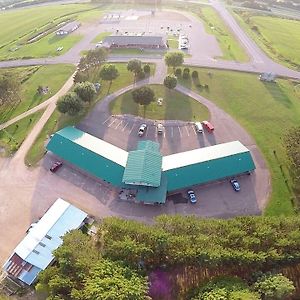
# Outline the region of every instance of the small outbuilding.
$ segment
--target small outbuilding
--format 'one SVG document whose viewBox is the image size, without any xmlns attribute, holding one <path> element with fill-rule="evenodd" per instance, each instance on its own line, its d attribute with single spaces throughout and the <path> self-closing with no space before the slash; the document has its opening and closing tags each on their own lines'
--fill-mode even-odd
<svg viewBox="0 0 300 300">
<path fill-rule="evenodd" d="M 64 200 L 59 198 L 55 202 L 48 210 L 38 222 L 32 224 L 28 230 L 27 234 L 14 250 L 12 254 L 3 266 L 4 271 L 8 274 L 9 277 L 19 282 L 31 285 L 36 279 L 39 273 L 47 268 L 54 261 L 53 251 L 59 247 L 63 243 L 62 238 L 68 231 L 79 228 L 83 225 L 87 215 L 86 213 Z"/>
<path fill-rule="evenodd" d="M 60 36 L 67 35 L 73 32 L 79 28 L 80 27 L 80 23 L 76 21 L 71 21 L 73 22 L 70 22 L 66 24 L 60 28 L 56 31 L 56 35 Z"/>
</svg>

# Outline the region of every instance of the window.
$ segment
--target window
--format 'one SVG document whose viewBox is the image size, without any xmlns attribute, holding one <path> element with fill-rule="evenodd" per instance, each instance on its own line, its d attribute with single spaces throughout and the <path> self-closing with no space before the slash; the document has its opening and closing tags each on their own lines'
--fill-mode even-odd
<svg viewBox="0 0 300 300">
<path fill-rule="evenodd" d="M 50 240 L 52 239 L 52 237 L 48 235 L 45 236 L 45 237 Z"/>
<path fill-rule="evenodd" d="M 33 252 L 34 253 L 38 255 L 39 253 L 40 255 L 40 252 L 34 249 Z"/>
<path fill-rule="evenodd" d="M 47 247 L 45 246 L 47 245 L 42 242 L 40 242 L 39 245 L 43 247 Z"/>
</svg>

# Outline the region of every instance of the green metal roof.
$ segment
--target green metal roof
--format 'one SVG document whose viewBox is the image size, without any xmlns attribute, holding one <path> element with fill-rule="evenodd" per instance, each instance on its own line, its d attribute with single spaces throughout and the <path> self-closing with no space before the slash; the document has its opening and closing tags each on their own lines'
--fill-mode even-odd
<svg viewBox="0 0 300 300">
<path fill-rule="evenodd" d="M 123 186 L 122 178 L 125 167 L 128 154 L 127 152 L 106 142 L 101 140 L 73 127 L 67 127 L 55 133 L 46 147 L 51 152 L 81 169 L 89 174 L 94 176 L 107 182 L 120 187 Z"/>
<path fill-rule="evenodd" d="M 138 191 L 136 197 L 137 200 L 146 203 L 152 203 L 150 204 L 157 203 L 165 203 L 166 199 L 167 189 L 167 177 L 163 174 L 162 173 L 161 182 L 161 183 L 159 187 L 148 187 L 142 186 L 138 187 Z"/>
<path fill-rule="evenodd" d="M 162 156 L 159 151 L 159 144 L 151 141 L 147 141 L 145 142 L 139 142 L 137 150 L 129 152 L 127 162 L 122 181 L 127 184 L 158 187 L 161 183 Z"/>
</svg>

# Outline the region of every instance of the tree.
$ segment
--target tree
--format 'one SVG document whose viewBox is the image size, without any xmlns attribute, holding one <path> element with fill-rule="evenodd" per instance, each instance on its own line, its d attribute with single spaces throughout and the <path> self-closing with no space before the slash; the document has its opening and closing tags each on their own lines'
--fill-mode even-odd
<svg viewBox="0 0 300 300">
<path fill-rule="evenodd" d="M 140 60 L 136 59 L 133 59 L 129 61 L 127 65 L 127 70 L 134 73 L 134 78 L 136 79 L 137 74 L 142 71 L 142 62 Z"/>
<path fill-rule="evenodd" d="M 108 260 L 102 259 L 93 268 L 90 276 L 86 280 L 83 292 L 85 299 L 97 299 L 101 300 L 110 299 L 116 299 L 125 300 L 129 299 L 134 300 L 144 300 L 151 298 L 147 296 L 148 290 L 148 286 L 146 278 L 141 277 L 135 272 L 129 268 Z"/>
<path fill-rule="evenodd" d="M 65 114 L 66 113 L 67 113 L 71 116 L 74 116 L 78 114 L 83 108 L 83 106 L 79 98 L 76 93 L 72 92 L 70 92 L 60 98 L 57 103 L 57 107 L 58 111 Z"/>
<path fill-rule="evenodd" d="M 176 76 L 172 75 L 167 75 L 164 80 L 164 86 L 168 88 L 170 90 L 175 88 L 177 84 L 177 80 Z"/>
<path fill-rule="evenodd" d="M 292 281 L 286 277 L 281 274 L 265 274 L 259 278 L 255 283 L 253 287 L 265 300 L 273 300 L 277 299 L 279 300 L 292 295 L 295 290 L 295 288 Z"/>
<path fill-rule="evenodd" d="M 192 73 L 192 78 L 197 79 L 199 77 L 198 72 L 199 71 L 194 70 Z"/>
<path fill-rule="evenodd" d="M 181 66 L 183 64 L 184 60 L 184 54 L 182 52 L 176 51 L 174 52 L 168 52 L 165 56 L 165 62 L 168 67 L 173 67 L 174 72 L 175 70 L 175 68 Z"/>
<path fill-rule="evenodd" d="M 78 83 L 75 86 L 74 91 L 82 101 L 87 102 L 91 102 L 96 94 L 96 90 L 94 84 L 91 83 L 87 81 L 86 82 Z"/>
<path fill-rule="evenodd" d="M 108 89 L 109 91 L 113 80 L 117 78 L 119 75 L 118 69 L 117 69 L 115 65 L 111 64 L 107 64 L 103 66 L 100 71 L 100 77 L 101 79 L 106 81 L 110 81 L 109 89 Z"/>
<path fill-rule="evenodd" d="M 83 71 L 77 70 L 77 72 L 75 74 L 73 79 L 74 83 L 78 83 L 88 81 L 89 77 L 88 71 Z"/>
<path fill-rule="evenodd" d="M 182 73 L 182 72 L 181 68 L 177 68 L 175 71 L 175 75 L 178 77 L 181 77 Z"/>
<path fill-rule="evenodd" d="M 12 74 L 8 73 L 6 73 L 0 76 L 0 105 L 6 104 L 8 103 L 12 103 L 16 101 L 20 101 L 21 84 L 17 77 Z"/>
<path fill-rule="evenodd" d="M 145 117 L 146 108 L 153 100 L 154 102 L 154 96 L 155 96 L 154 92 L 151 88 L 147 87 L 140 87 L 142 88 L 135 89 L 132 93 L 133 100 L 138 104 L 144 106 L 144 115 Z"/>
<path fill-rule="evenodd" d="M 148 64 L 144 65 L 143 69 L 146 74 L 149 74 L 151 70 L 150 66 L 151 65 Z"/>
<path fill-rule="evenodd" d="M 98 49 L 88 51 L 86 55 L 81 58 L 79 63 L 78 66 L 78 71 L 84 72 L 85 71 L 89 71 L 89 69 L 97 67 L 101 65 L 106 59 L 108 54 L 106 49 L 102 48 L 96 48 Z"/>
</svg>

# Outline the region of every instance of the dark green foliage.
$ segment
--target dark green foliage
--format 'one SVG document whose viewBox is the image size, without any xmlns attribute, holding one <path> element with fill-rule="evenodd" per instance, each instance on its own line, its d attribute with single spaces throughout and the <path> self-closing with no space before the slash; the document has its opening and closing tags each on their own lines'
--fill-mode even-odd
<svg viewBox="0 0 300 300">
<path fill-rule="evenodd" d="M 182 69 L 181 68 L 177 68 L 175 71 L 175 75 L 178 77 L 181 77 L 182 73 Z"/>
<path fill-rule="evenodd" d="M 81 101 L 77 94 L 73 92 L 70 92 L 65 95 L 61 97 L 60 98 L 57 103 L 57 107 L 58 111 L 65 114 L 66 113 L 67 113 L 71 116 L 75 116 L 76 115 L 81 111 L 83 110 L 83 106 Z"/>
<path fill-rule="evenodd" d="M 132 92 L 133 100 L 137 103 L 141 105 L 147 106 L 148 105 L 153 101 L 154 101 L 154 92 L 151 88 L 147 87 L 142 87 L 137 89 L 136 89 Z"/>
<path fill-rule="evenodd" d="M 197 79 L 199 77 L 198 72 L 199 71 L 194 70 L 192 73 L 192 78 Z"/>
<path fill-rule="evenodd" d="M 87 71 L 82 71 L 78 70 L 75 74 L 73 79 L 74 81 L 74 83 L 78 83 L 88 81 L 89 77 L 89 75 Z"/>
<path fill-rule="evenodd" d="M 258 279 L 254 285 L 254 289 L 266 300 L 278 300 L 285 299 L 285 297 L 290 296 L 292 295 L 295 290 L 295 288 L 292 281 L 290 280 L 286 277 L 281 274 L 264 274 L 263 276 Z"/>
<path fill-rule="evenodd" d="M 188 79 L 190 76 L 190 69 L 188 68 L 184 68 L 183 71 L 183 75 L 182 76 L 184 79 Z"/>
<path fill-rule="evenodd" d="M 20 101 L 21 84 L 18 78 L 12 74 L 6 73 L 8 74 L 4 73 L 6 74 L 0 75 L 0 105 L 6 104 L 8 103 L 12 103 L 16 101 Z"/>
<path fill-rule="evenodd" d="M 100 71 L 100 78 L 103 80 L 112 82 L 112 80 L 116 79 L 119 75 L 119 74 L 118 70 L 115 65 L 111 64 L 107 64 L 103 66 Z"/>
<path fill-rule="evenodd" d="M 173 89 L 175 88 L 177 84 L 177 80 L 176 76 L 172 75 L 167 75 L 164 80 L 164 86 L 168 88 L 169 89 Z"/>
<path fill-rule="evenodd" d="M 173 68 L 175 72 L 175 68 L 181 66 L 183 64 L 184 60 L 184 54 L 182 52 L 176 51 L 174 52 L 168 52 L 165 56 L 165 62 L 168 67 L 173 67 Z"/>
<path fill-rule="evenodd" d="M 190 69 L 186 67 L 186 68 L 183 69 L 183 73 L 191 74 L 190 73 Z"/>
<path fill-rule="evenodd" d="M 96 90 L 93 83 L 86 81 L 87 82 L 77 83 L 75 86 L 74 91 L 82 101 L 87 102 L 91 102 L 96 94 Z"/>
<path fill-rule="evenodd" d="M 151 65 L 148 64 L 144 65 L 143 69 L 146 74 L 149 74 L 151 70 L 150 66 Z"/>
<path fill-rule="evenodd" d="M 140 70 L 137 74 L 137 78 L 140 80 L 145 79 L 146 75 L 144 71 L 142 70 Z"/>
<path fill-rule="evenodd" d="M 100 66 L 106 59 L 107 57 L 107 50 L 106 50 L 103 48 L 99 48 L 97 49 L 88 51 L 87 55 L 81 58 L 79 63 L 78 66 L 78 70 L 82 72 L 87 71 L 90 69 Z"/>
<path fill-rule="evenodd" d="M 194 297 L 192 297 L 192 300 L 208 300 L 206 299 L 213 300 L 259 300 L 261 299 L 258 294 L 250 290 L 249 286 L 244 281 L 239 278 L 235 277 L 223 277 L 219 278 L 216 278 L 205 285 L 199 289 Z"/>
<path fill-rule="evenodd" d="M 135 76 L 140 72 L 142 71 L 142 62 L 140 60 L 136 59 L 133 59 L 129 61 L 127 65 L 127 70 L 134 73 L 135 75 Z"/>
<path fill-rule="evenodd" d="M 167 266 L 182 265 L 200 265 L 204 267 L 233 265 L 256 268 L 286 264 L 300 260 L 300 218 L 282 218 L 246 217 L 227 220 L 204 220 L 191 216 L 187 217 L 175 216 L 161 216 L 156 219 L 155 225 L 151 226 L 132 221 L 121 220 L 116 218 L 105 219 L 102 225 L 103 230 L 110 232 L 105 237 L 104 250 L 107 256 L 115 260 L 122 260 L 131 265 L 137 266 L 142 256 L 146 268 L 151 267 L 157 267 L 163 264 Z"/>
</svg>

